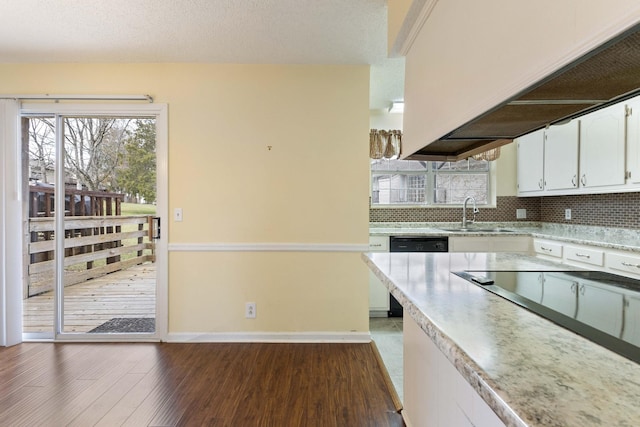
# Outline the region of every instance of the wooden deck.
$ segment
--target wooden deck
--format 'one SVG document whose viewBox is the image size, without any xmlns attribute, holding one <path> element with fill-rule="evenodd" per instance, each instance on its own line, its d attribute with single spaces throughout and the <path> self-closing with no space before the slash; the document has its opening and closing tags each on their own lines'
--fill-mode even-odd
<svg viewBox="0 0 640 427">
<path fill-rule="evenodd" d="M 155 318 L 156 282 L 156 274 L 155 263 L 145 263 L 65 288 L 65 307 L 64 332 L 87 332 L 113 318 Z M 53 332 L 54 305 L 53 292 L 48 292 L 43 294 L 26 299 L 23 304 L 23 332 Z"/>
</svg>

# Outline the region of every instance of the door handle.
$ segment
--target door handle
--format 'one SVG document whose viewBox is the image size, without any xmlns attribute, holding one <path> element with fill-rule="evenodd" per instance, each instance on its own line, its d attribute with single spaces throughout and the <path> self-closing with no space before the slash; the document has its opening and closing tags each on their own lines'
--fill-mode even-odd
<svg viewBox="0 0 640 427">
<path fill-rule="evenodd" d="M 161 218 L 159 217 L 154 217 L 150 216 L 149 219 L 149 239 L 153 241 L 158 240 L 160 239 L 161 235 Z"/>
</svg>

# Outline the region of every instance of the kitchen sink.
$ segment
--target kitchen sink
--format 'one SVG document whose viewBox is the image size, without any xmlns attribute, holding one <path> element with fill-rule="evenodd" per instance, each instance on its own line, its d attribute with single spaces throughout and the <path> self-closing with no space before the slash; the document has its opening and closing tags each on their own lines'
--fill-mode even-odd
<svg viewBox="0 0 640 427">
<path fill-rule="evenodd" d="M 453 232 L 476 233 L 485 233 L 489 232 L 494 233 L 510 233 L 514 231 L 502 228 L 443 228 L 439 230 L 449 232 Z"/>
</svg>

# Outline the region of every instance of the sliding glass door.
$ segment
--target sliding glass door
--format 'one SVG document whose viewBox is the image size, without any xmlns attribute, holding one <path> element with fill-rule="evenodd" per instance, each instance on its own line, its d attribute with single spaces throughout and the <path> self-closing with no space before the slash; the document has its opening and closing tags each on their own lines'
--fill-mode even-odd
<svg viewBox="0 0 640 427">
<path fill-rule="evenodd" d="M 157 274 L 159 257 L 153 233 L 157 228 L 159 199 L 157 180 L 157 135 L 158 115 L 122 114 L 115 111 L 99 114 L 72 109 L 68 112 L 40 113 L 25 111 L 22 118 L 23 154 L 27 161 L 23 161 L 23 191 L 25 202 L 25 247 L 26 279 L 23 291 L 23 329 L 25 338 L 89 339 L 144 339 L 158 337 L 157 324 L 159 301 L 165 301 L 164 293 L 158 298 Z"/>
</svg>

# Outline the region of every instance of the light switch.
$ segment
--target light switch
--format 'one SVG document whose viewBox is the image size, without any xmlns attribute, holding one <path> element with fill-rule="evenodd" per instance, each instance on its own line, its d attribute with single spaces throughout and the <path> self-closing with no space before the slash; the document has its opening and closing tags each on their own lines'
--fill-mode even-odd
<svg viewBox="0 0 640 427">
<path fill-rule="evenodd" d="M 183 221 L 183 212 L 182 208 L 175 208 L 174 211 L 174 221 L 179 222 Z"/>
</svg>

